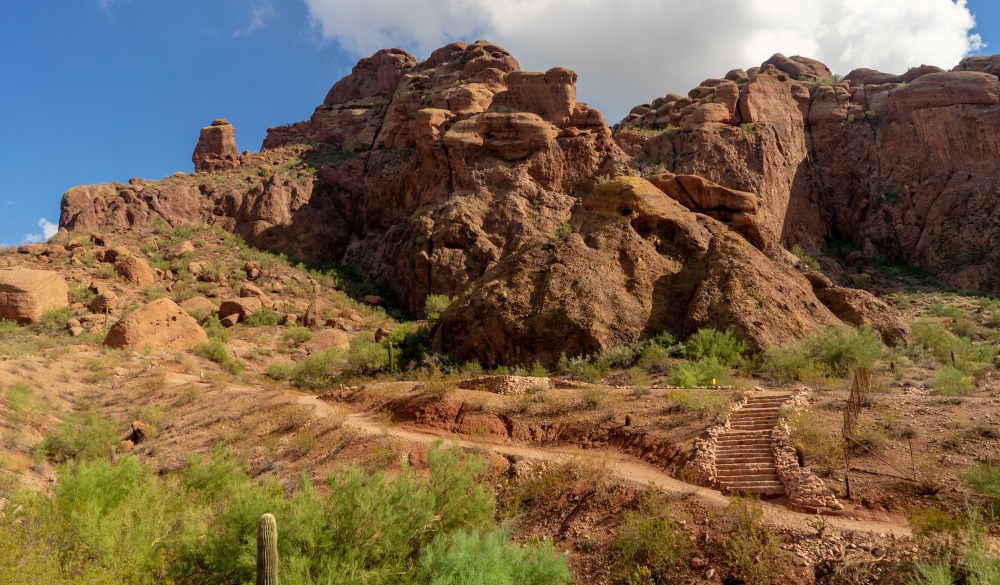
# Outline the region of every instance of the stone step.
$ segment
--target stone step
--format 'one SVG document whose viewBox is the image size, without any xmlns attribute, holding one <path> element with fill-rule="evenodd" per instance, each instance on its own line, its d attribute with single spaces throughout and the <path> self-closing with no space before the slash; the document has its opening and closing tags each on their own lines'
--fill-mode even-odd
<svg viewBox="0 0 1000 585">
<path fill-rule="evenodd" d="M 774 424 L 770 422 L 758 423 L 742 423 L 739 422 L 731 424 L 731 430 L 767 430 L 773 428 Z"/>
<path fill-rule="evenodd" d="M 729 493 L 742 493 L 764 495 L 771 495 L 778 496 L 785 495 L 785 491 L 784 486 L 779 483 L 763 482 L 752 482 L 744 484 L 735 484 L 722 487 L 722 491 Z"/>
<path fill-rule="evenodd" d="M 734 478 L 748 476 L 769 476 L 773 475 L 777 478 L 776 471 L 774 464 L 760 463 L 760 464 L 737 466 L 725 466 L 720 470 L 717 465 L 716 475 L 720 480 L 724 478 Z"/>
<path fill-rule="evenodd" d="M 718 446 L 765 445 L 770 446 L 772 442 L 770 438 L 749 439 L 745 440 L 737 439 L 730 439 L 720 438 L 717 442 Z"/>
<path fill-rule="evenodd" d="M 759 464 L 763 464 L 774 465 L 774 461 L 772 455 L 758 455 L 754 456 L 745 456 L 729 458 L 717 458 L 716 463 L 716 468 L 734 465 Z"/>
<path fill-rule="evenodd" d="M 766 443 L 741 443 L 721 444 L 717 446 L 716 451 L 717 454 L 738 452 L 741 451 L 756 451 L 770 453 L 772 452 L 772 447 L 769 441 Z"/>
</svg>

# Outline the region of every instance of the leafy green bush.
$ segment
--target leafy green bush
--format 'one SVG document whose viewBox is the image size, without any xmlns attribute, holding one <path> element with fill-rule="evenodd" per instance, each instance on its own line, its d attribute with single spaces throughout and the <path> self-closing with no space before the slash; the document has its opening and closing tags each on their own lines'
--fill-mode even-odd
<svg viewBox="0 0 1000 585">
<path fill-rule="evenodd" d="M 935 372 L 934 377 L 928 384 L 935 394 L 946 396 L 965 396 L 972 395 L 975 390 L 972 382 L 972 378 L 960 370 L 950 366 L 943 366 Z"/>
<path fill-rule="evenodd" d="M 312 332 L 307 328 L 300 326 L 286 328 L 282 335 L 284 341 L 289 344 L 294 346 L 298 346 L 308 341 L 312 338 Z"/>
<path fill-rule="evenodd" d="M 672 403 L 672 408 L 684 412 L 695 413 L 702 417 L 715 417 L 723 412 L 735 400 L 735 396 L 729 392 L 705 389 L 697 389 L 693 390 L 668 390 L 664 396 Z"/>
<path fill-rule="evenodd" d="M 637 353 L 632 345 L 617 345 L 607 349 L 600 354 L 598 360 L 607 363 L 610 368 L 627 368 L 632 366 L 635 362 L 637 357 Z"/>
<path fill-rule="evenodd" d="M 685 355 L 688 359 L 696 361 L 706 358 L 715 358 L 722 366 L 735 367 L 740 363 L 747 350 L 746 345 L 740 341 L 729 331 L 718 331 L 714 329 L 700 329 L 691 336 L 685 344 Z"/>
<path fill-rule="evenodd" d="M 951 332 L 940 322 L 925 320 L 918 320 L 911 324 L 911 334 L 914 347 L 922 347 L 931 353 L 941 364 L 955 365 L 959 367 L 971 363 L 990 363 L 996 353 L 988 346 L 978 346 L 967 339 L 955 335 Z M 956 363 L 952 364 L 952 358 L 953 352 Z"/>
<path fill-rule="evenodd" d="M 585 356 L 580 356 L 569 359 L 567 369 L 570 376 L 573 380 L 590 383 L 595 383 L 600 381 L 610 370 L 609 364 L 605 361 L 598 359 L 593 361 L 589 358 Z"/>
<path fill-rule="evenodd" d="M 251 327 L 280 325 L 284 319 L 283 315 L 273 310 L 266 307 L 262 307 L 251 315 L 247 316 L 244 321 L 244 325 Z"/>
<path fill-rule="evenodd" d="M 227 349 L 223 342 L 218 339 L 212 339 L 208 343 L 197 346 L 194 350 L 195 354 L 218 364 L 229 372 L 234 374 L 242 372 L 243 368 L 242 362 L 232 356 Z"/>
<path fill-rule="evenodd" d="M 763 521 L 763 509 L 760 500 L 736 496 L 731 498 L 729 506 L 720 512 L 719 527 L 722 534 L 723 568 L 723 579 L 743 583 L 747 585 L 769 585 L 780 582 L 787 571 L 784 557 L 778 540 Z"/>
<path fill-rule="evenodd" d="M 776 381 L 781 382 L 803 379 L 814 373 L 837 377 L 847 376 L 852 370 L 862 367 L 871 368 L 884 351 L 885 347 L 876 333 L 866 326 L 859 328 L 841 326 L 827 329 L 786 345 L 771 347 L 765 353 L 761 371 Z"/>
<path fill-rule="evenodd" d="M 997 511 L 1000 511 L 1000 465 L 992 464 L 982 464 L 972 468 L 962 476 L 963 480 L 979 493 L 991 499 L 994 507 Z"/>
<path fill-rule="evenodd" d="M 316 352 L 293 365 L 281 363 L 271 364 L 267 373 L 271 378 L 288 381 L 297 388 L 314 391 L 324 388 L 338 378 L 345 380 L 353 376 L 377 373 L 386 369 L 389 364 L 389 356 L 387 347 L 375 342 L 371 332 L 359 332 L 352 340 L 349 347 L 345 349 L 336 347 Z"/>
<path fill-rule="evenodd" d="M 701 358 L 697 361 L 682 361 L 675 364 L 670 371 L 669 384 L 689 388 L 727 384 L 731 378 L 731 371 L 729 367 L 724 365 L 714 356 Z"/>
<path fill-rule="evenodd" d="M 669 505 L 659 493 L 649 492 L 641 498 L 634 509 L 625 512 L 622 522 L 611 545 L 612 555 L 612 573 L 619 582 L 626 582 L 638 567 L 648 568 L 649 575 L 657 583 L 679 582 L 686 572 L 690 546 L 687 532 L 681 524 L 672 518 Z"/>
<path fill-rule="evenodd" d="M 638 359 L 638 366 L 647 372 L 655 374 L 668 372 L 673 361 L 671 351 L 662 345 L 655 343 L 651 343 L 645 348 L 641 352 Z"/>
<path fill-rule="evenodd" d="M 815 270 L 820 270 L 820 263 L 806 253 L 804 249 L 800 245 L 796 244 L 790 249 L 791 253 L 800 259 L 806 265 Z"/>
<path fill-rule="evenodd" d="M 458 299 L 458 297 L 438 294 L 427 295 L 424 306 L 427 321 L 432 323 L 438 320 L 445 310 L 454 302 Z"/>
<path fill-rule="evenodd" d="M 471 583 L 488 583 L 498 585 L 534 585 L 563 584 L 568 585 L 574 582 L 573 576 L 555 547 L 546 542 L 536 546 L 520 546 L 509 543 L 509 531 L 496 530 L 484 534 L 476 532 L 456 531 L 437 538 L 423 551 L 414 581 L 434 585 L 463 585 Z"/>
<path fill-rule="evenodd" d="M 229 585 L 254 582 L 256 521 L 263 512 L 273 513 L 278 520 L 281 581 L 287 585 L 330 583 L 384 584 L 489 582 L 519 584 L 572 583 L 565 561 L 551 546 L 522 546 L 511 543 L 508 534 L 494 527 L 495 499 L 487 484 L 477 479 L 485 470 L 484 460 L 456 449 L 444 449 L 438 442 L 428 454 L 429 474 L 418 474 L 406 466 L 392 478 L 351 467 L 327 478 L 328 495 L 321 496 L 307 481 L 288 498 L 276 481 L 253 482 L 232 457 L 219 450 L 208 462 L 193 458 L 180 474 L 159 476 L 129 455 L 112 464 L 105 459 L 60 467 L 52 498 L 25 492 L 17 494 L 15 503 L 25 507 L 17 522 L 0 522 L 0 583 L 128 583 L 133 584 L 178 583 Z"/>
<path fill-rule="evenodd" d="M 47 432 L 43 440 L 37 448 L 38 453 L 58 463 L 73 459 L 84 461 L 107 457 L 112 449 L 119 441 L 116 422 L 93 412 L 83 411 L 67 413 L 61 422 Z"/>
</svg>

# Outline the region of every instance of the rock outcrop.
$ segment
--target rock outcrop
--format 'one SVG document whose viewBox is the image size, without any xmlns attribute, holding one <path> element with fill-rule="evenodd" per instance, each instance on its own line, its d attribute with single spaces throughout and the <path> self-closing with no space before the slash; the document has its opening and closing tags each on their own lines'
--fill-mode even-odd
<svg viewBox="0 0 1000 585">
<path fill-rule="evenodd" d="M 37 322 L 47 311 L 68 307 L 68 285 L 59 272 L 21 268 L 0 269 L 0 319 L 13 320 L 22 323 Z"/>
<path fill-rule="evenodd" d="M 175 303 L 168 298 L 161 298 L 130 313 L 112 326 L 103 342 L 106 346 L 114 348 L 129 348 L 134 350 L 151 349 L 155 351 L 174 351 L 190 349 L 208 341 L 207 335 L 197 322 Z"/>
<path fill-rule="evenodd" d="M 171 226 L 204 221 L 241 235 L 251 245 L 311 261 L 348 263 L 410 311 L 419 315 L 429 293 L 462 296 L 444 315 L 434 336 L 438 348 L 487 362 L 554 361 L 560 353 L 587 353 L 668 330 L 682 336 L 704 326 L 730 327 L 756 348 L 790 339 L 816 328 L 849 321 L 869 323 L 888 340 L 905 335 L 867 292 L 842 292 L 801 273 L 784 249 L 796 243 L 816 251 L 827 237 L 854 239 L 866 254 L 913 262 L 972 288 L 1000 287 L 989 263 L 1000 261 L 1000 247 L 981 244 L 970 262 L 941 261 L 934 242 L 948 241 L 947 251 L 969 249 L 975 234 L 1000 235 L 984 218 L 990 195 L 985 190 L 998 150 L 990 128 L 1000 127 L 993 61 L 969 61 L 956 73 L 925 66 L 895 77 L 866 70 L 851 73 L 873 85 L 837 80 L 823 64 L 803 57 L 775 55 L 761 66 L 704 81 L 685 97 L 673 93 L 638 107 L 612 132 L 599 112 L 576 100 L 576 73 L 561 67 L 526 73 L 507 51 L 486 41 L 447 44 L 422 62 L 398 48 L 376 52 L 333 86 L 308 121 L 269 129 L 261 153 L 239 157 L 223 123 L 205 130 L 195 155 L 198 170 L 227 172 L 176 177 L 163 181 L 73 188 L 64 195 L 60 225 L 71 230 L 107 230 L 164 221 Z M 957 212 L 965 224 L 945 222 Z"/>
<path fill-rule="evenodd" d="M 1000 155 L 1000 142 L 996 138 L 1000 123 L 1000 56 L 966 58 L 951 73 L 932 66 L 919 66 L 899 75 L 858 68 L 839 81 L 812 60 L 775 55 L 753 73 L 706 81 L 684 98 L 673 93 L 636 108 L 616 128 L 616 141 L 632 156 L 643 173 L 667 169 L 676 174 L 695 174 L 733 190 L 758 194 L 759 204 L 756 220 L 767 247 L 801 245 L 808 251 L 822 250 L 826 238 L 849 240 L 861 246 L 864 255 L 924 268 L 958 289 L 1000 292 L 1000 227 L 991 220 L 998 198 L 996 161 Z M 728 120 L 704 124 L 696 111 L 732 102 L 732 83 L 738 90 L 737 106 Z"/>
<path fill-rule="evenodd" d="M 227 120 L 219 118 L 213 121 L 210 126 L 201 129 L 200 137 L 192 156 L 195 172 L 214 172 L 235 169 L 240 163 L 240 156 L 235 139 L 235 129 Z"/>
</svg>

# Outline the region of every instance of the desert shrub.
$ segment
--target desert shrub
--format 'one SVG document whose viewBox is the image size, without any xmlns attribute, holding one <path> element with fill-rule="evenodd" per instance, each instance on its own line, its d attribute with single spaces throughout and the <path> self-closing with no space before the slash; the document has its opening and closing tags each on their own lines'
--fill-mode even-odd
<svg viewBox="0 0 1000 585">
<path fill-rule="evenodd" d="M 398 369 L 408 364 L 418 364 L 430 350 L 431 342 L 431 332 L 429 327 L 410 322 L 401 324 L 395 328 L 384 342 L 387 348 L 389 343 L 393 344 L 396 352 L 395 358 Z"/>
<path fill-rule="evenodd" d="M 114 265 L 105 263 L 98 267 L 94 272 L 95 277 L 103 279 L 115 279 L 117 276 L 117 272 Z"/>
<path fill-rule="evenodd" d="M 815 270 L 820 270 L 820 263 L 806 253 L 804 249 L 800 245 L 796 244 L 790 249 L 791 253 L 800 259 L 806 265 Z"/>
<path fill-rule="evenodd" d="M 289 345 L 298 346 L 308 341 L 312 338 L 312 332 L 307 328 L 300 326 L 294 326 L 286 329 L 282 335 L 283 341 Z"/>
<path fill-rule="evenodd" d="M 972 381 L 972 377 L 967 375 L 959 369 L 949 366 L 943 366 L 935 372 L 934 378 L 928 384 L 935 394 L 946 396 L 967 396 L 974 393 L 974 389 Z"/>
<path fill-rule="evenodd" d="M 690 548 L 687 532 L 679 522 L 673 519 L 669 505 L 661 495 L 655 492 L 648 492 L 638 502 L 635 508 L 625 512 L 622 522 L 611 544 L 612 572 L 617 581 L 627 583 L 630 577 L 634 577 L 636 570 L 644 566 L 655 583 L 680 582 L 685 575 Z"/>
<path fill-rule="evenodd" d="M 681 412 L 693 413 L 703 417 L 716 417 L 725 411 L 735 400 L 736 396 L 732 392 L 704 389 L 696 389 L 694 390 L 670 390 L 665 393 L 665 397 L 671 402 L 671 408 Z"/>
<path fill-rule="evenodd" d="M 759 499 L 735 496 L 731 498 L 729 506 L 719 513 L 719 527 L 723 535 L 721 543 L 723 555 L 722 564 L 724 581 L 731 580 L 749 585 L 769 585 L 782 582 L 787 570 L 784 557 L 778 540 L 763 521 L 763 509 Z"/>
<path fill-rule="evenodd" d="M 1000 582 L 1000 560 L 991 550 L 990 539 L 986 528 L 976 514 L 972 513 L 958 522 L 963 525 L 959 530 L 948 533 L 936 546 L 930 546 L 930 558 L 918 559 L 914 564 L 914 575 L 907 585 L 991 585 Z"/>
<path fill-rule="evenodd" d="M 529 377 L 545 378 L 549 377 L 549 372 L 540 362 L 536 360 L 531 366 L 527 373 Z"/>
<path fill-rule="evenodd" d="M 116 422 L 91 411 L 69 412 L 61 422 L 47 432 L 44 438 L 37 448 L 39 454 L 58 463 L 74 459 L 84 461 L 107 457 L 112 449 L 119 441 Z"/>
<path fill-rule="evenodd" d="M 72 310 L 68 307 L 54 309 L 43 313 L 39 320 L 29 326 L 32 331 L 41 335 L 52 336 L 56 335 L 64 331 L 67 322 L 72 314 Z"/>
<path fill-rule="evenodd" d="M 690 388 L 712 385 L 723 385 L 729 383 L 731 376 L 730 368 L 719 362 L 717 358 L 711 356 L 702 358 L 696 361 L 682 361 L 675 364 L 670 370 L 669 383 L 672 385 Z"/>
<path fill-rule="evenodd" d="M 638 359 L 638 366 L 648 373 L 656 374 L 668 372 L 673 361 L 670 350 L 660 344 L 652 343 L 645 348 L 641 352 Z"/>
<path fill-rule="evenodd" d="M 975 363 L 988 363 L 992 360 L 995 353 L 989 346 L 980 346 L 973 343 L 969 340 L 955 335 L 939 322 L 924 320 L 918 320 L 911 324 L 912 346 L 922 348 L 928 351 L 942 364 L 954 365 L 963 368 L 968 364 Z M 956 364 L 952 364 L 952 354 L 954 354 Z"/>
<path fill-rule="evenodd" d="M 213 312 L 204 317 L 205 318 L 199 322 L 211 340 L 225 343 L 233 336 L 230 330 L 224 327 L 218 317 L 218 314 Z"/>
<path fill-rule="evenodd" d="M 929 537 L 936 534 L 945 533 L 957 533 L 962 527 L 962 522 L 958 517 L 935 506 L 925 506 L 927 507 L 905 508 L 904 512 L 911 526 L 914 535 L 920 538 Z"/>
<path fill-rule="evenodd" d="M 685 344 L 685 355 L 688 359 L 696 361 L 706 358 L 715 358 L 722 366 L 735 367 L 740 363 L 747 350 L 746 345 L 740 341 L 729 331 L 718 331 L 714 329 L 700 329 L 691 336 Z"/>
<path fill-rule="evenodd" d="M 606 350 L 601 353 L 599 359 L 607 363 L 610 368 L 617 368 L 621 369 L 630 367 L 636 362 L 637 354 L 634 347 L 630 345 L 617 345 Z"/>
<path fill-rule="evenodd" d="M 648 392 L 652 383 L 650 376 L 642 369 L 638 367 L 632 367 L 626 373 L 626 380 L 629 386 L 633 387 L 636 391 L 637 394 L 643 394 Z"/>
<path fill-rule="evenodd" d="M 534 546 L 522 546 L 511 544 L 509 532 L 500 530 L 484 533 L 459 531 L 446 534 L 432 541 L 422 553 L 414 580 L 419 583 L 427 583 L 431 585 L 462 585 L 470 583 L 489 583 L 499 585 L 534 585 L 563 584 L 568 585 L 574 582 L 573 576 L 556 548 L 547 542 Z"/>
<path fill-rule="evenodd" d="M 82 303 L 86 305 L 89 304 L 96 297 L 96 293 L 86 287 L 81 286 L 77 283 L 71 282 L 69 286 L 69 292 L 68 299 L 70 303 Z"/>
<path fill-rule="evenodd" d="M 427 295 L 424 305 L 427 321 L 432 323 L 438 320 L 445 310 L 454 302 L 458 299 L 458 297 L 438 294 Z"/>
<path fill-rule="evenodd" d="M 1000 465 L 992 464 L 982 464 L 969 469 L 962 477 L 963 481 L 969 485 L 977 492 L 985 496 L 990 499 L 995 510 L 1000 512 Z"/>
<path fill-rule="evenodd" d="M 825 427 L 821 418 L 812 411 L 803 410 L 796 412 L 789 417 L 790 437 L 797 448 L 803 452 L 807 458 L 807 463 L 813 463 L 817 467 L 816 471 L 822 475 L 830 475 L 837 469 L 842 468 L 844 461 L 844 447 L 842 438 L 840 433 Z"/>
<path fill-rule="evenodd" d="M 762 372 L 778 382 L 787 382 L 793 380 L 801 380 L 817 373 L 837 377 L 847 376 L 852 370 L 862 367 L 871 368 L 881 355 L 885 348 L 877 334 L 867 326 L 856 328 L 849 326 L 841 326 L 827 329 L 786 345 L 771 347 L 766 351 L 761 368 Z"/>
<path fill-rule="evenodd" d="M 222 341 L 216 339 L 212 339 L 207 343 L 197 346 L 194 350 L 195 354 L 218 364 L 227 371 L 234 374 L 242 372 L 243 368 L 242 362 L 232 356 Z"/>
<path fill-rule="evenodd" d="M 568 360 L 567 370 L 571 378 L 576 381 L 591 383 L 596 383 L 603 379 L 610 370 L 609 363 L 600 359 L 592 360 L 585 356 L 578 356 Z"/>
<path fill-rule="evenodd" d="M 284 319 L 283 315 L 273 310 L 266 307 L 262 307 L 251 315 L 247 316 L 244 321 L 244 325 L 251 327 L 280 325 Z"/>
<path fill-rule="evenodd" d="M 464 363 L 459 369 L 459 376 L 464 379 L 470 379 L 482 375 L 483 371 L 482 365 L 477 361 L 471 360 Z"/>
<path fill-rule="evenodd" d="M 491 583 L 572 583 L 565 560 L 550 547 L 512 545 L 506 532 L 497 531 L 492 519 L 496 509 L 494 494 L 480 479 L 486 467 L 481 458 L 436 444 L 428 454 L 429 474 L 418 474 L 406 466 L 391 477 L 350 467 L 327 478 L 328 495 L 322 497 L 306 480 L 289 498 L 275 481 L 253 482 L 237 461 L 220 450 L 208 462 L 194 457 L 180 473 L 160 477 L 129 455 L 112 464 L 105 459 L 60 467 L 52 498 L 24 492 L 15 497 L 25 507 L 17 522 L 0 522 L 0 583 L 92 583 L 179 583 L 233 585 L 254 581 L 257 519 L 266 511 L 278 518 L 282 582 L 293 584 L 344 582 L 364 584 L 485 582 L 494 573 L 502 578 Z"/>
</svg>

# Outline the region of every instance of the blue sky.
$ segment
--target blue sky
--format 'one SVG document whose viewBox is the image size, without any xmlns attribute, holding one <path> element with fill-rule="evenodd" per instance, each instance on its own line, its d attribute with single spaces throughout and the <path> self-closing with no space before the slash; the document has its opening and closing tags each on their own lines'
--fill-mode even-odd
<svg viewBox="0 0 1000 585">
<path fill-rule="evenodd" d="M 581 72 L 580 99 L 600 108 L 613 123 L 630 107 L 671 91 L 685 91 L 700 80 L 739 66 L 749 67 L 773 52 L 810 54 L 842 67 L 871 65 L 878 55 L 898 55 L 890 66 L 932 59 L 937 53 L 906 53 L 911 46 L 926 45 L 928 37 L 912 32 L 913 42 L 892 25 L 872 30 L 870 43 L 854 47 L 854 38 L 803 34 L 810 26 L 808 18 L 793 30 L 776 28 L 766 16 L 792 0 L 758 0 L 752 4 L 729 0 L 706 0 L 703 5 L 766 5 L 740 15 L 739 26 L 748 32 L 746 43 L 700 50 L 690 38 L 691 54 L 657 44 L 656 35 L 636 35 L 637 22 L 603 17 L 579 23 L 578 31 L 595 24 L 628 36 L 628 43 L 615 42 L 611 32 L 606 48 L 590 39 L 573 46 L 574 30 L 547 36 L 532 33 L 531 24 L 566 17 L 559 13 L 580 0 L 510 0 L 449 2 L 451 14 L 432 14 L 441 3 L 435 0 L 51 0 L 32 2 L 13 0 L 0 6 L 0 65 L 4 74 L 0 92 L 0 244 L 17 244 L 41 234 L 40 219 L 57 222 L 62 192 L 75 185 L 167 176 L 177 170 L 192 171 L 191 154 L 201 127 L 222 116 L 234 123 L 239 149 L 257 151 L 268 127 L 306 119 L 335 81 L 347 73 L 359 57 L 385 45 L 404 46 L 424 58 L 428 50 L 447 41 L 491 38 L 513 51 L 525 68 L 542 69 L 563 64 Z M 968 9 L 977 19 L 976 32 L 988 46 L 979 53 L 1000 52 L 1000 9 L 990 0 L 969 0 Z M 695 27 L 685 25 L 683 11 L 675 7 L 658 26 L 680 38 Z M 881 6 L 897 4 L 912 17 L 911 2 L 935 5 L 954 16 L 950 0 L 882 0 Z M 810 14 L 826 28 L 834 2 L 812 0 L 818 7 Z M 933 29 L 945 46 L 956 39 L 958 23 Z M 935 27 L 942 18 L 915 16 L 913 27 Z M 626 59 L 640 67 L 640 73 L 618 65 Z M 648 0 L 658 10 L 675 0 Z M 613 53 L 618 45 L 627 45 L 628 57 Z M 897 23 L 900 16 L 888 12 L 880 16 Z M 944 62 L 929 61 L 947 68 L 958 62 Z M 836 16 L 846 23 L 855 15 Z M 951 45 L 949 55 L 963 52 Z M 634 57 L 649 54 L 648 63 Z M 835 51 L 850 44 L 852 51 Z M 587 53 L 596 45 L 601 53 Z"/>
</svg>

